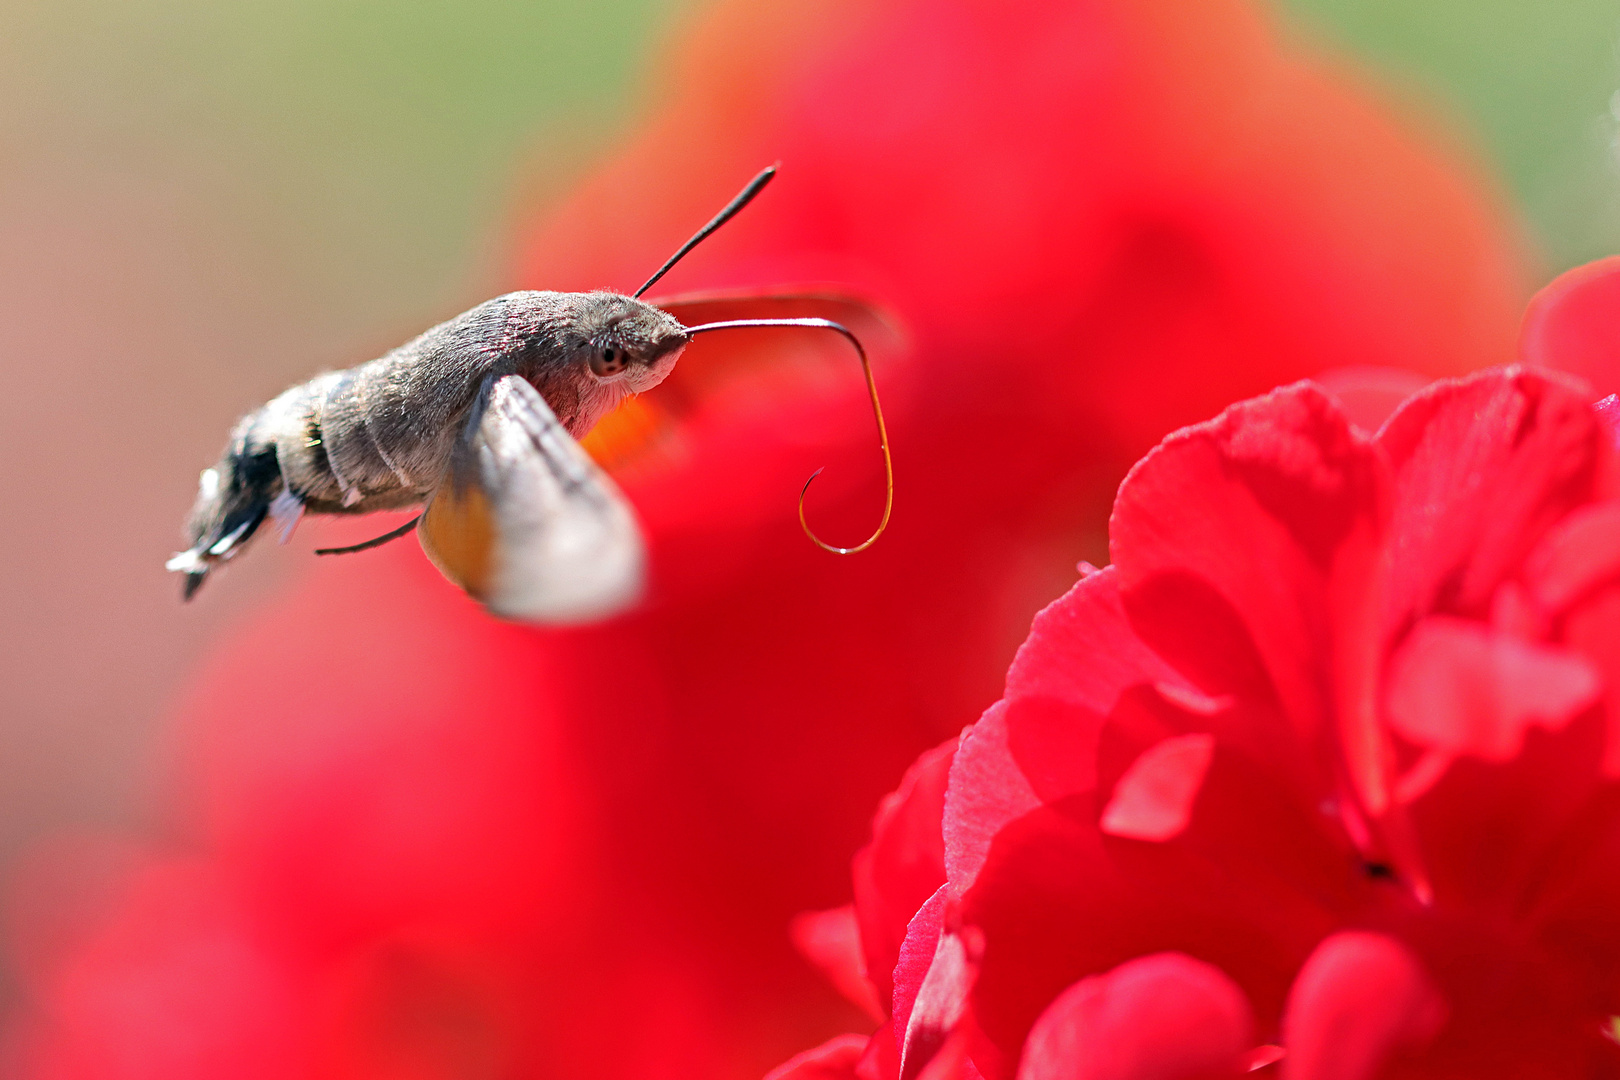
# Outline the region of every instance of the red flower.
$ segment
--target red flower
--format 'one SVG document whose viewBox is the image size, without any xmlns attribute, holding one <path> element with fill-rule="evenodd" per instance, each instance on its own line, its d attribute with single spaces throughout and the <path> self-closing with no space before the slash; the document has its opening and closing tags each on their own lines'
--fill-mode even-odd
<svg viewBox="0 0 1620 1080">
<path fill-rule="evenodd" d="M 1589 381 L 1601 393 L 1611 394 L 1620 389 L 1615 383 L 1620 367 L 1620 298 L 1620 257 L 1610 257 L 1570 270 L 1540 291 L 1530 302 L 1521 331 L 1520 350 L 1523 361 L 1578 374 Z"/>
<path fill-rule="evenodd" d="M 831 281 L 857 287 L 898 311 L 915 345 L 880 370 L 900 482 L 892 531 L 868 554 L 842 561 L 813 550 L 798 532 L 792 497 L 812 468 L 830 466 L 809 506 L 824 536 L 855 535 L 876 513 L 878 459 L 858 373 L 755 369 L 708 381 L 697 349 L 646 407 L 680 394 L 693 406 L 658 458 L 643 458 L 620 473 L 648 533 L 655 589 L 642 610 L 606 626 L 549 632 L 492 624 L 406 545 L 310 568 L 307 583 L 227 642 L 186 706 L 181 824 L 191 849 L 178 885 L 137 871 L 73 945 L 28 980 L 37 1008 L 23 1032 L 38 1074 L 115 1076 L 240 1076 L 243 1064 L 300 1075 L 756 1076 L 767 1062 L 853 1021 L 791 953 L 782 929 L 807 898 L 835 899 L 867 809 L 903 763 L 983 710 L 1032 611 L 1088 548 L 1099 554 L 1106 497 L 1129 462 L 1166 431 L 1279 381 L 1370 358 L 1439 375 L 1499 361 L 1510 345 L 1518 266 L 1488 203 L 1455 168 L 1408 140 L 1344 84 L 1276 39 L 1245 4 L 1131 0 L 884 3 L 850 10 L 737 0 L 680 53 L 690 64 L 652 127 L 529 247 L 522 283 L 551 288 L 634 285 L 757 166 L 780 155 L 785 173 L 765 198 L 677 270 L 671 288 Z M 900 945 L 928 873 L 875 873 L 861 895 L 882 898 L 888 937 L 867 942 L 871 966 L 928 961 Z M 228 1022 L 227 1000 L 272 1002 L 274 1024 Z M 131 992 L 146 970 L 175 1006 L 151 1011 Z M 849 925 L 804 923 L 801 938 L 827 944 Z"/>
<path fill-rule="evenodd" d="M 1583 388 L 1517 368 L 1434 385 L 1409 401 L 1371 438 L 1311 383 L 1282 389 L 1171 436 L 1135 468 L 1120 490 L 1111 524 L 1114 566 L 1091 574 L 1040 615 L 1009 673 L 1006 695 L 961 739 L 942 800 L 944 887 L 913 916 L 894 976 L 894 1058 L 879 1036 L 844 1074 L 1118 1078 L 1231 1077 L 1280 1057 L 1285 1078 L 1620 1076 L 1620 922 L 1620 497 L 1620 445 Z M 909 970 L 904 956 L 921 951 L 930 962 Z M 954 1042 L 968 1057 L 937 1063 Z"/>
</svg>

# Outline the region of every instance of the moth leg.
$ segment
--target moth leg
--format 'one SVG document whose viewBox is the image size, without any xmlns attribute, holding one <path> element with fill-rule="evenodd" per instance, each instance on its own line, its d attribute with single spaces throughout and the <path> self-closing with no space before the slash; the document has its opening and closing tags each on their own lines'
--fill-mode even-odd
<svg viewBox="0 0 1620 1080">
<path fill-rule="evenodd" d="M 314 554 L 323 556 L 356 553 L 378 547 L 404 536 L 415 528 L 423 515 L 417 515 L 399 527 L 385 534 L 357 544 L 341 547 L 316 549 Z"/>
</svg>

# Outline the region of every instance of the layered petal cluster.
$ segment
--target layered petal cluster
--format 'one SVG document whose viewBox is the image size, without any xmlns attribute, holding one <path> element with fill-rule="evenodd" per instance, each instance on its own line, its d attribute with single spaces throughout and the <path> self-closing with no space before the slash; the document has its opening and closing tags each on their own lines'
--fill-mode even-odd
<svg viewBox="0 0 1620 1080">
<path fill-rule="evenodd" d="M 959 741 L 917 764 L 939 793 L 923 801 L 913 777 L 897 797 L 942 822 L 939 834 L 912 823 L 906 858 L 932 862 L 937 891 L 912 914 L 897 949 L 886 897 L 855 892 L 868 971 L 893 958 L 892 1022 L 848 1059 L 842 1076 L 1132 1079 L 1226 1078 L 1273 1064 L 1282 1077 L 1347 1079 L 1620 1076 L 1620 859 L 1620 442 L 1586 387 L 1549 373 L 1516 367 L 1437 383 L 1409 399 L 1371 436 L 1314 383 L 1294 384 L 1170 436 L 1128 475 L 1111 517 L 1113 560 L 1040 614 L 1009 672 L 1006 693 Z M 887 807 L 864 859 L 893 845 Z M 893 881 L 906 860 L 889 857 L 881 874 Z"/>
<path fill-rule="evenodd" d="M 809 507 L 819 532 L 836 541 L 868 528 L 881 501 L 879 461 L 858 370 L 747 366 L 707 384 L 693 354 L 646 405 L 680 394 L 690 405 L 654 454 L 619 467 L 649 539 L 653 587 L 645 607 L 606 626 L 545 632 L 493 624 L 406 544 L 314 566 L 302 586 L 232 635 L 186 697 L 172 844 L 108 862 L 100 840 L 49 848 L 31 861 L 12 914 L 13 939 L 47 943 L 19 965 L 18 1074 L 45 1077 L 381 1076 L 754 1077 L 787 1053 L 855 1022 L 786 943 L 783 927 L 806 902 L 835 902 L 872 803 L 906 762 L 983 711 L 1036 607 L 1068 580 L 1078 555 L 1101 558 L 1108 497 L 1130 462 L 1167 431 L 1283 381 L 1368 360 L 1444 376 L 1510 355 L 1520 271 L 1512 234 L 1468 170 L 1404 132 L 1347 80 L 1289 45 L 1242 1 L 872 0 L 730 0 L 682 44 L 667 108 L 527 244 L 517 286 L 633 288 L 762 163 L 784 163 L 774 188 L 665 279 L 671 290 L 835 284 L 870 296 L 898 315 L 912 342 L 880 368 L 899 483 L 891 532 L 858 559 L 827 557 L 800 536 L 793 498 L 813 468 L 828 466 Z M 905 923 L 937 887 L 924 860 L 898 879 L 875 860 L 865 891 L 899 916 L 868 943 L 872 971 L 931 959 L 906 946 Z M 834 919 L 798 927 L 858 987 L 834 945 L 852 924 Z"/>
</svg>

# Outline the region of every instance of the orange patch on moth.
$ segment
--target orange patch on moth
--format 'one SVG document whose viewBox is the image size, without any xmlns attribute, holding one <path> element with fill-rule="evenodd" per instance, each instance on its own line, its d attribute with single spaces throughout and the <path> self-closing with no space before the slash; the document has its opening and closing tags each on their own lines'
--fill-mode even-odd
<svg viewBox="0 0 1620 1080">
<path fill-rule="evenodd" d="M 627 398 L 599 422 L 581 441 L 581 447 L 605 470 L 611 473 L 620 471 L 642 458 L 660 437 L 668 433 L 670 422 L 664 410 L 638 396 Z"/>
<path fill-rule="evenodd" d="M 471 486 L 458 493 L 454 485 L 447 483 L 437 492 L 424 516 L 418 530 L 423 549 L 443 574 L 480 602 L 487 599 L 493 573 L 496 532 L 491 507 L 483 492 Z"/>
</svg>

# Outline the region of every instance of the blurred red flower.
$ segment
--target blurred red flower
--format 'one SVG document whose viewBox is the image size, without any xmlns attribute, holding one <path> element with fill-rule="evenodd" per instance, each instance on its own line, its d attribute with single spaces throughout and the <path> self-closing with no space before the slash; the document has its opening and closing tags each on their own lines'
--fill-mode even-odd
<svg viewBox="0 0 1620 1080">
<path fill-rule="evenodd" d="M 645 408 L 686 401 L 678 426 L 643 414 L 661 453 L 625 454 L 619 473 L 650 537 L 654 590 L 642 610 L 605 626 L 549 632 L 492 624 L 406 545 L 312 567 L 307 584 L 228 641 L 186 704 L 178 822 L 187 849 L 111 879 L 95 903 L 64 905 L 100 856 L 52 857 L 14 906 L 15 935 L 54 942 L 25 966 L 31 1010 L 14 1041 L 32 1076 L 270 1076 L 745 1077 L 854 1019 L 805 969 L 783 935 L 793 911 L 837 899 L 870 803 L 908 759 L 983 711 L 1035 609 L 1088 553 L 1100 558 L 1107 497 L 1129 463 L 1166 431 L 1267 387 L 1329 367 L 1374 362 L 1437 375 L 1474 369 L 1510 354 L 1520 268 L 1509 232 L 1467 171 L 1404 134 L 1338 74 L 1287 46 L 1244 3 L 1125 0 L 760 5 L 742 0 L 720 7 L 684 48 L 669 107 L 525 248 L 522 283 L 553 288 L 633 286 L 758 165 L 781 156 L 783 179 L 671 277 L 679 288 L 833 283 L 871 295 L 900 316 L 912 343 L 880 370 L 900 482 L 891 533 L 859 559 L 830 559 L 799 536 L 792 498 L 812 468 L 829 466 L 809 506 L 824 536 L 857 535 L 877 512 L 880 467 L 858 374 L 732 363 L 759 347 L 743 334 L 703 364 L 697 349 Z M 925 881 L 870 882 L 903 912 Z M 853 931 L 834 920 L 799 927 L 806 943 Z M 634 417 L 619 417 L 603 451 L 617 452 Z M 902 932 L 871 955 L 899 954 Z"/>
<path fill-rule="evenodd" d="M 1111 518 L 1113 566 L 1091 574 L 1038 616 L 998 701 L 950 752 L 926 754 L 878 818 L 872 845 L 857 859 L 856 902 L 869 971 L 892 961 L 894 1021 L 866 1046 L 843 1046 L 842 1077 L 1195 1078 L 1236 1076 L 1281 1058 L 1281 1076 L 1298 1078 L 1620 1076 L 1620 927 L 1620 592 L 1620 443 L 1585 389 L 1553 375 L 1512 368 L 1437 384 L 1413 397 L 1371 438 L 1312 383 L 1283 388 L 1167 438 L 1124 481 Z M 928 863 L 939 891 L 906 915 L 859 887 L 875 855 L 878 880 L 925 879 L 915 867 Z M 1559 324 L 1583 313 L 1554 299 L 1536 318 Z M 816 1076 L 814 1055 L 784 1068 L 783 1078 Z M 895 831 L 900 805 L 916 818 Z"/>
<path fill-rule="evenodd" d="M 1532 298 L 1522 324 L 1519 351 L 1524 362 L 1574 373 L 1588 380 L 1601 393 L 1611 394 L 1620 389 L 1620 316 L 1620 255 L 1583 265 L 1561 275 Z"/>
</svg>

